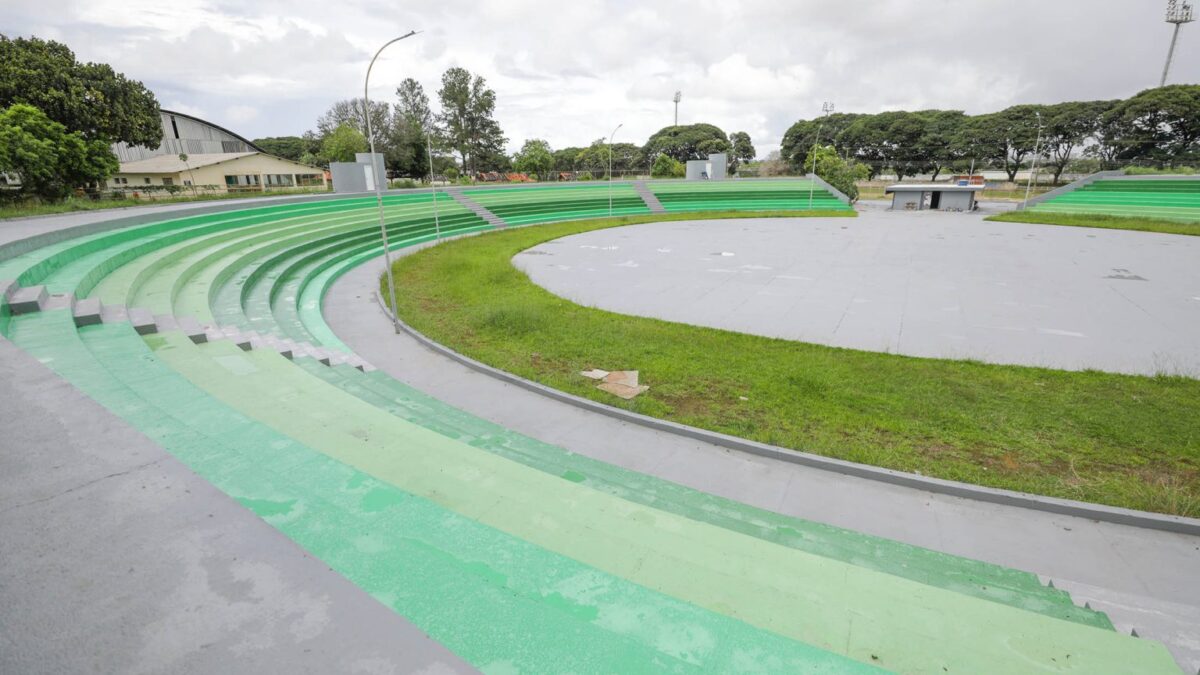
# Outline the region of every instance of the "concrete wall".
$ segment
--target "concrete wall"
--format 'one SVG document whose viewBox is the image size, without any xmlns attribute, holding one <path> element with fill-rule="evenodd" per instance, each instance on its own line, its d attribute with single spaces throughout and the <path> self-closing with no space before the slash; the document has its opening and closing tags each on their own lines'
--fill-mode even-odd
<svg viewBox="0 0 1200 675">
<path fill-rule="evenodd" d="M 949 210 L 970 211 L 973 205 L 973 193 L 964 191 L 959 191 L 955 192 L 941 192 L 939 210 Z"/>
<path fill-rule="evenodd" d="M 897 192 L 893 193 L 893 202 L 892 209 L 897 210 L 920 209 L 924 192 L 909 191 L 907 192 Z"/>
<path fill-rule="evenodd" d="M 728 160 L 726 153 L 717 153 L 708 155 L 708 170 L 709 178 L 713 180 L 722 180 L 727 178 L 728 172 L 727 170 Z"/>
</svg>

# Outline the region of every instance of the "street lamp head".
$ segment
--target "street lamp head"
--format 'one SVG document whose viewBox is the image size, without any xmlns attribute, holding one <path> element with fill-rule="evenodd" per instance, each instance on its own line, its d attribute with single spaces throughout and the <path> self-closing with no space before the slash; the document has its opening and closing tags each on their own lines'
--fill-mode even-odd
<svg viewBox="0 0 1200 675">
<path fill-rule="evenodd" d="M 824 102 L 822 106 L 822 110 L 823 114 L 831 114 L 835 109 L 835 104 L 832 102 Z"/>
</svg>

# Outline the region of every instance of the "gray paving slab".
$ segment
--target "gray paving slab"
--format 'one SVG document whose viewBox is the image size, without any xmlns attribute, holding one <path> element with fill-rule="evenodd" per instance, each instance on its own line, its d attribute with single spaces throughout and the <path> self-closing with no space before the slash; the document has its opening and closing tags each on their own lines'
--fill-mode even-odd
<svg viewBox="0 0 1200 675">
<path fill-rule="evenodd" d="M 856 219 L 757 219 L 652 223 L 580 234 L 545 243 L 512 259 L 537 284 L 572 301 L 617 312 L 835 346 L 924 357 L 970 358 L 999 363 L 1144 374 L 1166 373 L 1200 377 L 1200 238 L 1180 235 L 983 221 L 981 214 L 887 212 L 868 209 Z"/>
<path fill-rule="evenodd" d="M 0 554 L 0 673 L 446 673 L 475 671 L 424 633 L 332 570 L 9 342 L 0 339 Z"/>
<path fill-rule="evenodd" d="M 450 404 L 530 436 L 588 456 L 765 509 L 1032 572 L 1085 589 L 1078 603 L 1109 594 L 1123 598 L 1124 604 L 1110 606 L 1114 620 L 1137 626 L 1140 634 L 1165 642 L 1187 673 L 1200 669 L 1200 648 L 1190 636 L 1200 635 L 1200 585 L 1195 582 L 1200 565 L 1200 537 L 1150 530 L 970 500 L 857 478 L 751 455 L 585 411 L 482 374 L 426 348 L 408 335 L 396 335 L 373 295 L 384 267 L 378 258 L 346 274 L 331 289 L 324 302 L 325 317 L 339 338 L 379 369 Z M 1165 602 L 1184 608 L 1177 617 L 1160 624 L 1145 620 L 1145 612 Z"/>
</svg>

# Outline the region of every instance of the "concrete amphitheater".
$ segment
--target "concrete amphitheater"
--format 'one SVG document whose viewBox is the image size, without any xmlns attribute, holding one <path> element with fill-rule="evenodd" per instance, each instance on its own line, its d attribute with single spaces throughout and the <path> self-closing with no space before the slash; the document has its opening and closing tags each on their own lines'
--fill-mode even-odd
<svg viewBox="0 0 1200 675">
<path fill-rule="evenodd" d="M 602 414 L 486 373 L 393 329 L 376 302 L 381 253 L 373 197 L 283 199 L 32 219 L 0 225 L 0 332 L 5 450 L 0 459 L 0 671 L 7 672 L 869 672 L 1194 672 L 1200 665 L 1199 522 L 1179 518 L 1027 506 L 966 496 L 934 484 L 909 484 L 737 450 L 693 434 Z M 576 187 L 463 189 L 437 197 L 441 237 L 608 214 L 608 188 Z M 790 208 L 808 203 L 806 180 L 715 184 L 643 183 L 614 185 L 614 211 L 620 214 Z M 429 192 L 397 192 L 384 197 L 390 242 L 401 253 L 437 239 Z M 818 185 L 816 208 L 849 208 Z"/>
</svg>

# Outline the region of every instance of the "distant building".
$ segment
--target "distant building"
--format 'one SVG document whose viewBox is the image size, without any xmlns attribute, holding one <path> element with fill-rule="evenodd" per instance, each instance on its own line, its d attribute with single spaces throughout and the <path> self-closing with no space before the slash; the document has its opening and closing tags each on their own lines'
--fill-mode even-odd
<svg viewBox="0 0 1200 675">
<path fill-rule="evenodd" d="M 108 188 L 129 192 L 143 189 L 158 191 L 178 186 L 186 189 L 195 186 L 209 192 L 248 192 L 282 190 L 297 188 L 323 188 L 327 185 L 325 173 L 322 169 L 256 151 L 235 153 L 189 154 L 186 163 L 176 155 L 164 154 L 130 162 L 122 162 L 120 171 L 108 180 Z"/>
<path fill-rule="evenodd" d="M 276 157 L 268 154 L 248 140 L 226 129 L 192 116 L 168 110 L 161 110 L 163 138 L 158 147 L 132 146 L 122 142 L 110 146 L 120 163 L 120 170 L 108 180 L 108 188 L 129 192 L 141 189 L 153 192 L 176 187 L 201 187 L 207 192 L 260 191 L 323 187 L 328 186 L 324 169 Z M 179 158 L 182 153 L 187 155 L 186 163 Z"/>
</svg>

